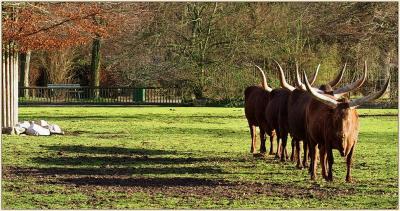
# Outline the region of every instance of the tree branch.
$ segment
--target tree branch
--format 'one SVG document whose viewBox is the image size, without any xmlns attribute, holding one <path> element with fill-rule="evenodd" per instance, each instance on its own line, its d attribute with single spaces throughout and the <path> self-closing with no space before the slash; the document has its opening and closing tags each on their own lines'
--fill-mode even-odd
<svg viewBox="0 0 400 211">
<path fill-rule="evenodd" d="M 69 19 L 67 19 L 51 26 L 43 28 L 33 32 L 23 35 L 21 36 L 25 38 L 36 34 L 45 31 L 47 31 L 54 28 L 62 25 L 69 22 L 80 19 L 86 19 L 93 16 L 97 15 L 99 13 L 93 13 L 82 17 L 78 17 Z"/>
</svg>

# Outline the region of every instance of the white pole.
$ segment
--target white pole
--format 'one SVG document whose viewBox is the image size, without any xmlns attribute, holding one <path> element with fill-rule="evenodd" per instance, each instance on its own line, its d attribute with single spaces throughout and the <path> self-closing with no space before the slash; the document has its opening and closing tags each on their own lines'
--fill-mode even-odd
<svg viewBox="0 0 400 211">
<path fill-rule="evenodd" d="M 3 50 L 3 56 L 1 74 L 1 107 L 1 127 L 4 133 L 13 133 L 13 128 L 18 121 L 18 58 L 17 54 L 14 49 L 14 44 L 8 44 Z"/>
</svg>

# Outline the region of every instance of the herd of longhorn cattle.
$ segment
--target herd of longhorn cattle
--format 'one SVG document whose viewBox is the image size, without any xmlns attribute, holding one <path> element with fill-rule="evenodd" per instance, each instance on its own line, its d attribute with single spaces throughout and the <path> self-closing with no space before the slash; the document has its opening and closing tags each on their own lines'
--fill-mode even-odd
<svg viewBox="0 0 400 211">
<path fill-rule="evenodd" d="M 344 97 L 345 94 L 358 88 L 365 82 L 367 75 L 367 65 L 365 61 L 363 75 L 359 80 L 336 89 L 335 88 L 342 79 L 346 64 L 337 77 L 328 83 L 317 87 L 312 86 L 316 79 L 319 69 L 319 65 L 312 79 L 309 81 L 305 73 L 302 74 L 302 81 L 299 74 L 298 66 L 296 63 L 296 74 L 295 87 L 286 82 L 284 71 L 277 61 L 274 61 L 278 68 L 281 88 L 272 89 L 268 86 L 265 74 L 261 68 L 256 65 L 262 77 L 262 86 L 249 86 L 245 91 L 245 114 L 250 128 L 251 140 L 251 153 L 256 153 L 256 126 L 260 131 L 260 154 L 266 153 L 266 135 L 270 136 L 270 155 L 274 154 L 273 139 L 277 135 L 277 149 L 274 157 L 284 161 L 289 158 L 286 148 L 288 133 L 292 138 L 292 149 L 291 160 L 297 160 L 297 168 L 308 167 L 308 159 L 310 158 L 309 170 L 312 180 L 315 180 L 318 151 L 323 178 L 328 181 L 333 181 L 332 168 L 334 162 L 333 149 L 337 149 L 342 157 L 346 157 L 347 170 L 346 181 L 351 183 L 351 164 L 355 146 L 358 138 L 359 126 L 356 108 L 363 103 L 375 100 L 382 96 L 388 87 L 390 76 L 381 90 L 358 99 L 350 100 Z M 303 142 L 303 162 L 301 162 L 300 149 L 300 142 Z"/>
</svg>

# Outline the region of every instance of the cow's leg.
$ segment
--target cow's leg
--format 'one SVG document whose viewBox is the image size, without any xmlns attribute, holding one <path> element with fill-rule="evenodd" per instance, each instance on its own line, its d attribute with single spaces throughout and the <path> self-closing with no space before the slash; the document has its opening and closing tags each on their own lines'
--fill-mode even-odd
<svg viewBox="0 0 400 211">
<path fill-rule="evenodd" d="M 277 139 L 277 150 L 275 155 L 275 159 L 279 159 L 281 156 L 281 142 L 280 144 L 281 139 L 280 132 L 278 131 L 276 131 Z"/>
<path fill-rule="evenodd" d="M 327 181 L 333 181 L 332 168 L 333 168 L 334 160 L 332 149 L 333 148 L 328 148 L 327 150 L 328 166 L 329 167 L 328 170 Z"/>
<path fill-rule="evenodd" d="M 309 146 L 306 140 L 303 140 L 303 164 L 304 167 L 308 167 L 308 156 L 309 158 L 308 148 Z"/>
<path fill-rule="evenodd" d="M 346 182 L 350 182 L 348 183 L 352 182 L 351 171 L 352 158 L 354 149 L 354 144 L 349 153 L 350 154 L 348 154 L 346 159 L 347 169 Z"/>
<path fill-rule="evenodd" d="M 250 153 L 255 153 L 256 147 L 256 126 L 254 125 L 249 125 L 250 129 L 251 139 L 251 148 Z"/>
<path fill-rule="evenodd" d="M 315 180 L 316 178 L 317 159 L 317 145 L 315 144 L 311 144 L 310 147 L 311 160 L 310 167 L 311 180 Z"/>
<path fill-rule="evenodd" d="M 324 179 L 327 180 L 328 180 L 328 177 L 326 167 L 326 156 L 327 154 L 325 146 L 321 146 L 320 149 L 320 159 L 321 169 L 321 173 Z"/>
<path fill-rule="evenodd" d="M 300 169 L 304 168 L 303 167 L 301 163 L 300 148 L 300 141 L 301 140 L 297 139 L 295 141 L 296 147 L 295 145 L 296 149 L 296 157 L 297 163 L 296 167 Z"/>
<path fill-rule="evenodd" d="M 296 139 L 293 137 L 291 143 L 292 150 L 291 154 L 290 159 L 292 162 L 294 161 L 295 157 L 298 157 L 294 154 L 296 153 L 295 150 Z"/>
<path fill-rule="evenodd" d="M 273 149 L 273 139 L 275 135 L 274 132 L 271 132 L 270 139 L 270 148 L 269 155 L 273 155 L 274 154 Z"/>
<path fill-rule="evenodd" d="M 265 141 L 266 143 L 266 134 L 265 130 L 260 127 L 260 152 L 261 154 L 265 154 L 266 150 Z"/>
<path fill-rule="evenodd" d="M 284 148 L 286 159 L 287 161 L 289 158 L 288 152 L 286 146 L 286 145 L 285 143 L 285 148 Z M 287 142 L 287 137 L 286 139 L 286 144 Z"/>
<path fill-rule="evenodd" d="M 283 132 L 282 135 L 282 147 L 281 151 L 282 149 L 281 153 L 282 151 L 281 157 L 281 161 L 283 162 L 287 161 L 285 160 L 288 159 L 288 155 L 286 147 L 287 143 L 288 133 Z"/>
</svg>

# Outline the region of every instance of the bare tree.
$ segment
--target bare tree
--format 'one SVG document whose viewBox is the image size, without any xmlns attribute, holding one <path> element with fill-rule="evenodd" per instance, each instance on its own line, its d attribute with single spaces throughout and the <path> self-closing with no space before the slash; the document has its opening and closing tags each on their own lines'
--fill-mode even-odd
<svg viewBox="0 0 400 211">
<path fill-rule="evenodd" d="M 72 73 L 73 60 L 75 56 L 75 50 L 72 48 L 67 48 L 67 49 L 51 51 L 42 52 L 39 57 L 42 67 L 45 69 L 48 80 L 51 83 L 70 83 L 73 76 Z"/>
</svg>

